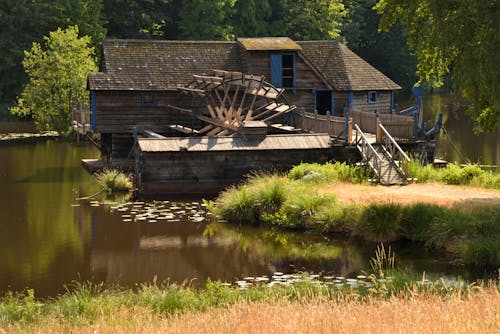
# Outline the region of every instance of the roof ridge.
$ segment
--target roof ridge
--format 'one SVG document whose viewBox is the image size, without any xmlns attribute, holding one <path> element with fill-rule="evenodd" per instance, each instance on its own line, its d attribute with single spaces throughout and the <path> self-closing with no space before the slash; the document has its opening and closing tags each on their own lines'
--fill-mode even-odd
<svg viewBox="0 0 500 334">
<path fill-rule="evenodd" d="M 168 43 L 191 44 L 195 44 L 208 43 L 212 44 L 216 43 L 221 44 L 233 44 L 237 42 L 235 41 L 228 41 L 206 40 L 160 40 L 138 39 L 126 39 L 110 38 L 106 38 L 102 41 L 104 42 L 113 42 L 136 43 Z"/>
</svg>

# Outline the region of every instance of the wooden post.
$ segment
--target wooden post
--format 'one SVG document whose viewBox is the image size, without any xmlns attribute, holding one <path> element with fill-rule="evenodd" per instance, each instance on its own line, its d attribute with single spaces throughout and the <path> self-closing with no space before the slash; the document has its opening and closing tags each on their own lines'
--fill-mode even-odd
<svg viewBox="0 0 500 334">
<path fill-rule="evenodd" d="M 377 116 L 376 121 L 376 141 L 377 143 L 381 143 L 382 141 L 382 131 L 379 125 L 380 125 L 380 122 Z"/>
<path fill-rule="evenodd" d="M 348 143 L 352 143 L 352 137 L 353 127 L 353 123 L 351 118 L 349 118 L 348 125 L 348 133 L 347 137 Z"/>
</svg>

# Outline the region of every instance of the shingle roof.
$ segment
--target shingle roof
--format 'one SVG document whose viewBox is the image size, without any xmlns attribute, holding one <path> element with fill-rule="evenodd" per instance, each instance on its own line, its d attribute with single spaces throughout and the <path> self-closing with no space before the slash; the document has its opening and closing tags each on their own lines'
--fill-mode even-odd
<svg viewBox="0 0 500 334">
<path fill-rule="evenodd" d="M 342 44 L 336 41 L 307 41 L 295 42 L 287 38 L 249 38 L 231 42 L 211 41 L 162 41 L 140 40 L 121 40 L 107 39 L 103 41 L 103 62 L 101 72 L 88 74 L 89 90 L 133 90 L 148 91 L 175 90 L 178 86 L 183 86 L 191 79 L 193 74 L 210 75 L 214 69 L 238 72 L 242 70 L 238 48 L 238 42 L 249 47 L 255 43 L 267 50 L 273 45 L 267 43 L 271 41 L 283 40 L 283 44 L 277 49 L 284 50 L 286 43 L 292 43 L 302 48 L 301 52 L 318 71 L 331 83 L 335 90 L 343 91 L 378 90 L 389 90 L 402 88 L 366 62 Z"/>
<path fill-rule="evenodd" d="M 332 84 L 335 89 L 341 91 L 384 90 L 392 90 L 401 89 L 401 87 L 361 58 L 340 42 L 331 40 L 332 41 L 303 41 L 297 42 L 302 48 L 302 52 L 314 65 Z"/>
<path fill-rule="evenodd" d="M 324 148 L 328 148 L 331 144 L 331 140 L 328 134 L 298 134 L 293 135 L 269 135 L 261 140 L 246 140 L 241 137 L 177 137 L 161 139 L 146 138 L 138 139 L 138 145 L 142 152 L 177 152 L 182 150 L 193 151 L 235 151 L 242 150 L 246 151 L 265 150 L 313 149 Z"/>
<path fill-rule="evenodd" d="M 215 69 L 221 69 L 229 71 L 241 71 L 240 59 L 236 42 L 202 41 L 162 41 L 140 40 L 121 40 L 105 39 L 103 43 L 103 72 L 89 74 L 88 81 L 90 90 L 139 90 L 152 91 L 174 89 L 179 86 L 183 86 L 191 79 L 193 74 L 209 74 Z"/>
<path fill-rule="evenodd" d="M 263 50 L 278 50 L 297 51 L 301 49 L 299 45 L 288 37 L 261 37 L 257 38 L 238 38 L 237 41 L 240 42 L 245 49 L 250 51 Z"/>
</svg>

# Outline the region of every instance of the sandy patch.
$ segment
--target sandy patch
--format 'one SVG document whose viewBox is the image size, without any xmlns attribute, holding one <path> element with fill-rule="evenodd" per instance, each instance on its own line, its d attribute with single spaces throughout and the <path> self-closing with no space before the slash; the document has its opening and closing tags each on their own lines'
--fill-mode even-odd
<svg viewBox="0 0 500 334">
<path fill-rule="evenodd" d="M 450 207 L 460 203 L 475 204 L 486 204 L 500 207 L 500 190 L 487 189 L 461 186 L 446 185 L 438 183 L 412 184 L 401 186 L 364 185 L 344 183 L 338 183 L 327 186 L 324 190 L 335 194 L 340 201 L 346 203 L 377 203 L 392 202 L 402 204 L 411 204 L 419 202 Z"/>
</svg>

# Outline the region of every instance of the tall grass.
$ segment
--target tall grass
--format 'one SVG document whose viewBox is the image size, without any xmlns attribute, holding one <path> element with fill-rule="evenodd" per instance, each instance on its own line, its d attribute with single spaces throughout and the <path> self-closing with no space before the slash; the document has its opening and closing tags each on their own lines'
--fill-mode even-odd
<svg viewBox="0 0 500 334">
<path fill-rule="evenodd" d="M 334 163 L 319 164 L 315 163 L 303 163 L 291 169 L 287 175 L 290 180 L 301 180 L 311 182 L 327 181 L 332 182 L 339 181 L 355 183 L 366 183 L 371 175 L 370 169 L 364 166 L 352 166 L 345 163 L 336 162 Z"/>
<path fill-rule="evenodd" d="M 173 285 L 155 285 L 141 286 L 135 291 L 116 288 L 104 289 L 100 286 L 85 284 L 79 285 L 67 293 L 51 299 L 35 299 L 32 291 L 18 295 L 8 294 L 0 299 L 0 332 L 70 332 L 82 330 L 89 332 L 152 332 L 178 331 L 197 332 L 202 323 L 212 321 L 218 312 L 224 314 L 208 332 L 223 330 L 229 324 L 221 321 L 233 316 L 232 325 L 239 329 L 242 322 L 249 323 L 242 327 L 245 332 L 255 326 L 260 326 L 270 319 L 276 320 L 277 315 L 269 317 L 257 310 L 268 310 L 279 305 L 298 308 L 291 313 L 282 308 L 279 313 L 287 325 L 290 318 L 298 316 L 297 312 L 302 312 L 298 320 L 319 323 L 320 332 L 331 332 L 333 327 L 325 323 L 333 314 L 327 314 L 317 317 L 319 304 L 326 305 L 335 312 L 355 307 L 358 313 L 356 323 L 367 320 L 362 314 L 386 306 L 400 306 L 387 320 L 387 325 L 407 321 L 409 325 L 416 320 L 405 307 L 422 304 L 418 318 L 433 318 L 447 310 L 445 319 L 456 318 L 467 319 L 464 329 L 472 329 L 470 319 L 478 318 L 481 330 L 494 329 L 498 325 L 497 312 L 500 302 L 498 282 L 484 286 L 449 285 L 439 281 L 426 285 L 414 281 L 396 285 L 392 280 L 383 281 L 373 277 L 375 284 L 369 288 L 349 289 L 303 282 L 292 286 L 254 287 L 244 290 L 226 286 L 219 282 L 208 282 L 207 287 L 199 290 Z M 352 317 L 351 311 L 338 321 L 348 322 Z M 235 307 L 247 311 L 234 313 Z M 394 314 L 398 314 L 398 321 L 394 321 Z M 426 312 L 424 307 L 431 307 Z M 452 305 L 446 304 L 453 301 Z"/>
<path fill-rule="evenodd" d="M 446 251 L 467 264 L 496 266 L 500 265 L 500 210 L 494 207 L 480 206 L 469 207 L 465 205 L 449 208 L 420 203 L 405 205 L 389 203 L 347 204 L 341 203 L 329 192 L 322 192 L 313 187 L 309 183 L 277 175 L 261 175 L 250 178 L 247 183 L 239 187 L 233 187 L 223 193 L 210 208 L 219 216 L 233 223 L 260 224 L 287 229 L 316 229 L 324 232 L 349 234 L 362 239 L 375 242 L 387 242 L 404 239 L 419 242 L 430 248 Z"/>
<path fill-rule="evenodd" d="M 418 183 L 433 182 L 440 182 L 452 185 L 467 185 L 485 188 L 500 189 L 500 173 L 495 173 L 491 171 L 486 171 L 482 169 L 477 165 L 470 165 L 463 167 L 453 163 L 448 164 L 445 168 L 435 168 L 431 165 L 423 165 L 416 159 L 412 159 L 409 165 L 409 173 L 411 178 L 416 178 Z"/>
<path fill-rule="evenodd" d="M 114 169 L 104 169 L 103 171 L 96 173 L 96 177 L 98 182 L 103 186 L 106 192 L 110 193 L 123 192 L 127 192 L 133 189 L 133 185 L 130 176 L 118 170 Z"/>
</svg>

